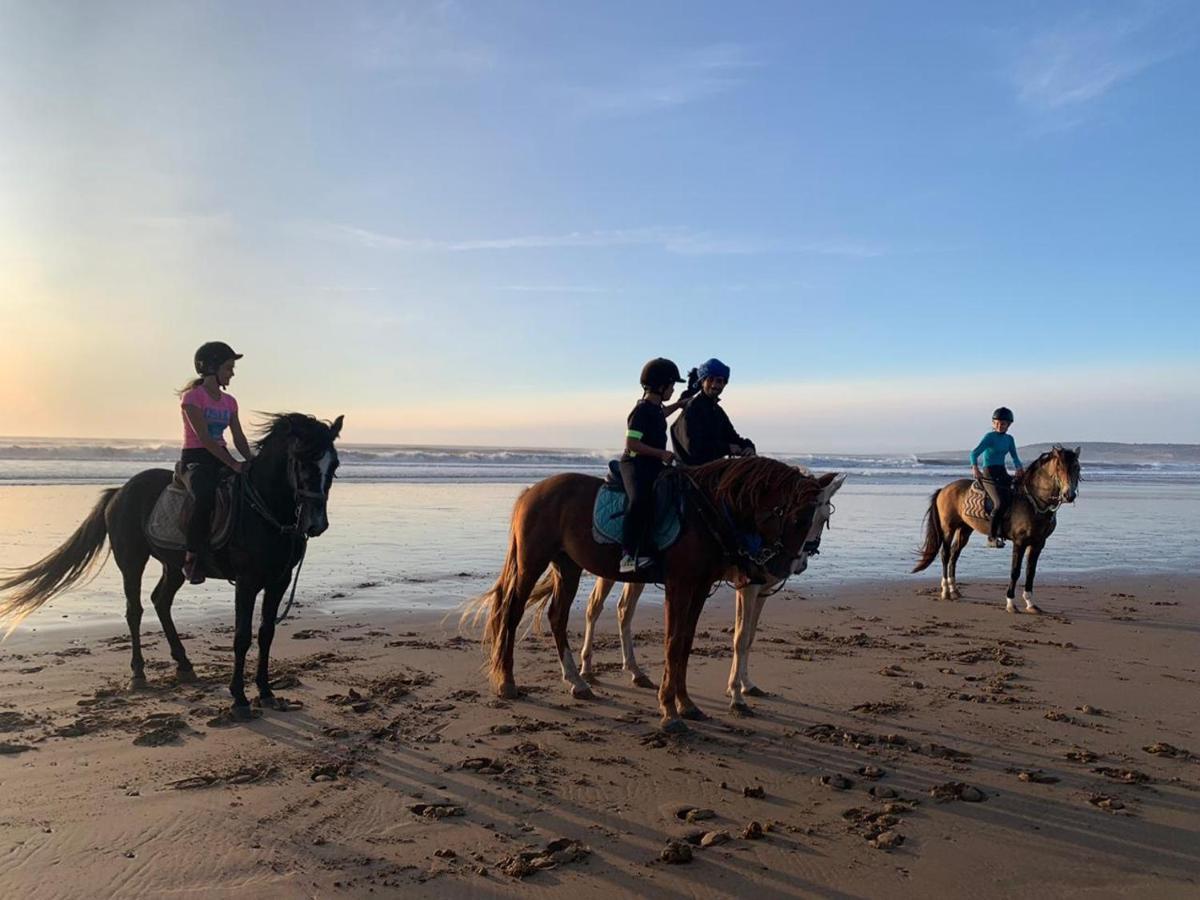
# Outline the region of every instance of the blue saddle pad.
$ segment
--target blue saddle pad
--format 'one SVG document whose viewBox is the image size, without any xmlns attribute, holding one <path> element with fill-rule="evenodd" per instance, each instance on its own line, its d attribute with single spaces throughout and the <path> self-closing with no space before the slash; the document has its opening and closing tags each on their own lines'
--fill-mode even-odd
<svg viewBox="0 0 1200 900">
<path fill-rule="evenodd" d="M 623 524 L 627 498 L 624 492 L 602 486 L 597 494 L 593 514 L 593 537 L 599 543 L 620 543 L 623 535 Z M 661 483 L 655 489 L 655 517 L 652 532 L 656 548 L 662 550 L 672 545 L 679 537 L 682 523 L 675 491 L 662 489 L 666 486 Z"/>
</svg>

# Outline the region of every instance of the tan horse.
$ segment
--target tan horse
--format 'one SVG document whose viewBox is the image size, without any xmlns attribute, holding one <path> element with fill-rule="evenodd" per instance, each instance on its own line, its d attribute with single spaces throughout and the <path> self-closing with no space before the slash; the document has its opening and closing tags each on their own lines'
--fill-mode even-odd
<svg viewBox="0 0 1200 900">
<path fill-rule="evenodd" d="M 765 600 L 781 588 L 785 579 L 777 579 L 768 584 L 752 584 L 735 568 L 731 568 L 724 576 L 735 588 L 735 620 L 733 642 L 733 657 L 726 694 L 731 698 L 730 709 L 735 715 L 753 715 L 745 696 L 766 696 L 764 692 L 751 682 L 749 674 L 749 655 Z M 626 583 L 618 603 L 618 622 L 622 656 L 622 669 L 629 674 L 635 687 L 654 688 L 654 684 L 638 665 L 633 644 L 632 620 L 644 587 L 642 583 Z M 820 538 L 834 511 L 830 500 L 845 481 L 846 475 L 831 473 L 816 478 L 822 490 L 815 513 L 801 553 L 793 563 L 790 575 L 799 575 L 806 569 L 810 555 L 816 553 Z M 586 681 L 593 683 L 593 652 L 595 627 L 615 582 L 604 578 L 598 578 L 589 597 L 583 642 L 580 654 L 580 675 Z"/>
<path fill-rule="evenodd" d="M 792 467 L 762 456 L 717 461 L 679 473 L 687 498 L 682 535 L 662 556 L 662 573 L 650 573 L 650 579 L 664 581 L 665 664 L 658 697 L 664 730 L 686 731 L 682 718 L 707 718 L 689 698 L 686 683 L 687 665 L 699 615 L 710 590 L 736 560 L 755 580 L 770 581 L 786 575 L 801 552 L 815 512 L 820 489 L 816 480 Z M 500 575 L 490 590 L 467 604 L 463 621 L 487 615 L 484 642 L 490 649 L 490 677 L 496 694 L 509 699 L 519 696 L 513 674 L 513 653 L 526 604 L 549 604 L 548 616 L 565 682 L 578 700 L 595 696 L 577 670 L 567 638 L 567 621 L 583 569 L 610 580 L 649 580 L 644 575 L 619 575 L 619 545 L 596 543 L 592 533 L 592 513 L 601 479 L 581 474 L 558 474 L 531 486 L 518 499 L 513 510 L 509 549 Z M 763 549 L 753 560 L 740 548 L 738 533 L 760 536 Z"/>
<path fill-rule="evenodd" d="M 1062 503 L 1073 503 L 1077 497 L 1080 474 L 1080 447 L 1070 450 L 1056 445 L 1053 449 L 1044 453 L 1027 468 L 1022 479 L 1014 485 L 1014 496 L 1003 534 L 1013 542 L 1011 576 L 1006 595 L 1006 611 L 1015 614 L 1014 593 L 1021 571 L 1023 556 L 1028 552 L 1026 579 L 1022 596 L 1026 612 L 1038 614 L 1042 611 L 1033 603 L 1033 584 L 1038 560 L 1047 539 L 1056 527 L 1056 512 Z M 912 572 L 923 571 L 940 552 L 942 563 L 941 600 L 956 600 L 961 596 L 956 579 L 956 563 L 973 530 L 986 535 L 989 529 L 989 518 L 965 514 L 964 502 L 972 484 L 971 479 L 959 479 L 933 493 L 926 516 L 926 535 L 920 558 Z"/>
</svg>

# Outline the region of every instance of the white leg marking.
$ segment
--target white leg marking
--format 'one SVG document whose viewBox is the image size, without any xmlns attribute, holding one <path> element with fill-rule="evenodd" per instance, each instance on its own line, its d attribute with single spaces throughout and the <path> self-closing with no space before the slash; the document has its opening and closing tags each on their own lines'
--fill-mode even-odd
<svg viewBox="0 0 1200 900">
<path fill-rule="evenodd" d="M 603 610 L 605 600 L 614 583 L 605 579 L 598 578 L 590 595 L 586 611 L 585 630 L 580 658 L 581 676 L 586 679 L 592 676 L 592 661 L 595 625 Z"/>
</svg>

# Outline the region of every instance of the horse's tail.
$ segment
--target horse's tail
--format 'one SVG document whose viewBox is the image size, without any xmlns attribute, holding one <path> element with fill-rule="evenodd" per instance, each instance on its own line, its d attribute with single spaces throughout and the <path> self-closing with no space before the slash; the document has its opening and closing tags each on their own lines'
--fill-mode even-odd
<svg viewBox="0 0 1200 900">
<path fill-rule="evenodd" d="M 929 566 L 940 550 L 945 539 L 941 528 L 940 515 L 937 506 L 941 488 L 931 495 L 929 507 L 925 516 L 925 536 L 923 545 L 920 550 L 920 557 L 917 563 L 911 571 L 915 573 L 923 570 Z"/>
<path fill-rule="evenodd" d="M 111 488 L 103 491 L 92 511 L 75 532 L 54 551 L 39 561 L 0 580 L 0 594 L 17 588 L 15 593 L 0 603 L 0 621 L 8 620 L 5 638 L 28 616 L 52 598 L 79 583 L 95 566 L 99 551 L 103 548 L 107 535 L 105 515 L 108 506 L 118 489 Z"/>
<path fill-rule="evenodd" d="M 517 532 L 517 511 L 515 508 L 510 529 L 509 548 L 500 573 L 492 587 L 486 592 L 468 601 L 461 616 L 460 624 L 476 627 L 481 619 L 486 617 L 482 643 L 489 656 L 487 666 L 493 684 L 498 687 L 502 683 L 504 655 L 506 639 L 512 639 L 521 617 L 511 621 L 519 571 L 518 559 L 519 555 Z"/>
<path fill-rule="evenodd" d="M 558 567 L 552 564 L 547 573 L 536 584 L 527 602 L 527 608 L 533 612 L 533 622 L 531 626 L 541 633 L 541 629 L 545 607 L 558 591 L 561 578 Z"/>
</svg>

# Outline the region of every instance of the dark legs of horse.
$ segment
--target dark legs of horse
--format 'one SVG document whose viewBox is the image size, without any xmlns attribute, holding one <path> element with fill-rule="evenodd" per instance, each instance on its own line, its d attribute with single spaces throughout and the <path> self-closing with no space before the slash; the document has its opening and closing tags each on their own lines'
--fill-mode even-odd
<svg viewBox="0 0 1200 900">
<path fill-rule="evenodd" d="M 957 584 L 956 569 L 958 560 L 970 538 L 972 531 L 970 527 L 963 525 L 956 529 L 950 541 L 947 583 L 943 587 L 943 599 L 956 600 L 961 599 L 961 592 Z"/>
<path fill-rule="evenodd" d="M 244 692 L 244 672 L 246 656 L 252 641 L 253 614 L 256 597 L 261 587 L 258 583 L 245 578 L 239 578 L 236 584 L 235 603 L 235 631 L 234 642 L 235 662 L 230 688 L 233 699 L 233 711 L 235 718 L 250 719 L 250 704 Z"/>
<path fill-rule="evenodd" d="M 951 544 L 948 534 L 946 535 L 944 529 L 940 529 L 941 541 L 939 548 L 940 559 L 942 566 L 941 592 L 940 596 L 942 600 L 948 600 L 957 599 L 953 596 L 952 583 L 950 576 Z M 936 504 L 930 512 L 930 516 L 939 516 Z"/>
<path fill-rule="evenodd" d="M 594 699 L 594 694 L 577 669 L 568 641 L 567 628 L 571 606 L 577 592 L 582 570 L 567 557 L 562 556 L 552 564 L 555 570 L 554 590 L 549 606 L 548 617 L 560 662 L 563 680 L 569 686 L 572 696 L 577 699 Z"/>
<path fill-rule="evenodd" d="M 1027 579 L 1025 592 L 1023 597 L 1026 612 L 1036 613 L 1041 612 L 1033 602 L 1031 593 L 1033 572 L 1036 568 L 1036 561 L 1041 549 L 1019 541 L 1014 541 L 1010 581 L 1006 595 L 1006 611 L 1013 613 L 1017 611 L 1014 601 L 1015 589 L 1021 573 L 1022 558 L 1027 548 L 1030 552 L 1030 573 Z"/>
<path fill-rule="evenodd" d="M 148 560 L 148 554 L 130 554 L 116 559 L 122 573 L 124 594 L 126 598 L 126 619 L 131 638 L 131 687 L 140 688 L 146 686 L 145 667 L 140 638 L 140 628 L 143 611 L 141 599 L 141 583 L 145 567 Z"/>
<path fill-rule="evenodd" d="M 186 579 L 179 567 L 164 563 L 162 576 L 152 592 L 151 599 L 170 649 L 172 657 L 176 663 L 176 677 L 180 683 L 190 683 L 196 680 L 194 669 L 187 655 L 173 622 L 171 611 L 175 595 Z"/>
<path fill-rule="evenodd" d="M 279 608 L 283 597 L 289 585 L 289 581 L 266 586 L 264 591 L 260 626 L 258 636 L 259 654 L 257 664 L 256 680 L 261 706 L 277 709 L 287 709 L 287 703 L 275 697 L 270 687 L 269 670 L 270 650 L 274 635 Z"/>
<path fill-rule="evenodd" d="M 1033 586 L 1038 559 L 1044 547 L 1044 543 L 1035 543 L 1030 546 L 1026 567 L 1026 576 L 1023 594 L 1023 599 L 1026 606 L 1026 612 L 1035 613 L 1042 612 L 1033 601 Z"/>
</svg>

